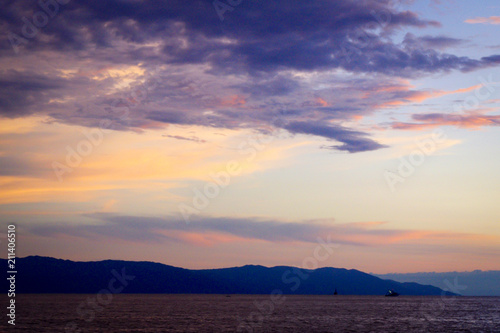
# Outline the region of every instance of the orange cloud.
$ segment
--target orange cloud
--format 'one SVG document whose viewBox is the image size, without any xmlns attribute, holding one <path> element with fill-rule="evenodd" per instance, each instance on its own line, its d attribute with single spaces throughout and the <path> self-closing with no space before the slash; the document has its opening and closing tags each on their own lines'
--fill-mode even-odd
<svg viewBox="0 0 500 333">
<path fill-rule="evenodd" d="M 500 16 L 491 16 L 489 17 L 477 17 L 473 19 L 469 19 L 465 20 L 465 23 L 474 24 L 493 24 L 495 25 L 500 24 Z"/>
<path fill-rule="evenodd" d="M 399 122 L 395 122 L 390 126 L 394 129 L 403 130 L 424 130 L 440 126 L 441 125 L 436 124 L 418 123 L 411 123 Z"/>
<path fill-rule="evenodd" d="M 170 237 L 172 237 L 190 244 L 198 246 L 204 246 L 208 247 L 223 243 L 232 243 L 245 241 L 249 241 L 248 239 L 241 237 L 225 233 L 217 232 L 193 232 L 171 231 L 166 232 L 164 231 L 160 231 L 158 232 Z"/>
<path fill-rule="evenodd" d="M 324 107 L 326 107 L 332 105 L 320 97 L 317 97 L 316 100 L 316 102 L 320 105 Z"/>
<path fill-rule="evenodd" d="M 441 97 L 447 95 L 463 93 L 473 91 L 482 87 L 484 85 L 480 84 L 469 87 L 450 91 L 436 90 L 420 91 L 410 90 L 408 85 L 404 86 L 399 86 L 387 87 L 377 90 L 377 92 L 392 92 L 394 100 L 379 105 L 380 108 L 385 108 L 412 103 L 421 103 L 428 99 Z"/>
</svg>

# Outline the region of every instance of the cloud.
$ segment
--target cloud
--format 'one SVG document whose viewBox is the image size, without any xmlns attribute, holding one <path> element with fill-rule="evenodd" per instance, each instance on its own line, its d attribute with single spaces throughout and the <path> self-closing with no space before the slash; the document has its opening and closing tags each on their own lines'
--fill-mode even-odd
<svg viewBox="0 0 500 333">
<path fill-rule="evenodd" d="M 459 115 L 438 113 L 428 113 L 426 114 L 416 114 L 412 116 L 412 119 L 419 122 L 407 123 L 409 122 L 395 122 L 391 124 L 392 129 L 407 130 L 419 130 L 443 126 L 454 126 L 462 128 L 475 129 L 479 129 L 484 126 L 500 126 L 500 115 L 486 115 L 475 113 L 463 115 Z"/>
<path fill-rule="evenodd" d="M 96 60 L 109 58 L 106 50 L 113 51 L 113 57 L 116 63 L 147 62 L 178 64 L 210 64 L 215 70 L 226 72 L 252 72 L 256 74 L 284 69 L 303 70 L 316 70 L 328 68 L 340 68 L 360 72 L 405 73 L 412 76 L 412 71 L 434 72 L 453 69 L 470 70 L 487 66 L 483 61 L 434 52 L 425 46 L 454 43 L 455 39 L 443 36 L 434 37 L 428 36 L 420 38 L 424 43 L 411 51 L 384 38 L 381 31 L 386 34 L 401 28 L 439 26 L 438 22 L 423 19 L 413 12 L 396 10 L 390 1 L 382 0 L 365 2 L 353 1 L 331 1 L 321 0 L 311 3 L 280 1 L 255 1 L 239 5 L 235 10 L 226 13 L 225 20 L 221 22 L 211 1 L 198 1 L 194 4 L 177 1 L 167 3 L 163 2 L 109 1 L 104 4 L 94 0 L 90 1 L 75 1 L 61 8 L 60 12 L 49 24 L 39 31 L 40 37 L 31 39 L 28 44 L 31 51 L 39 50 L 92 52 Z M 22 16 L 31 17 L 38 8 L 26 0 L 7 4 L 5 10 L 9 15 L 0 16 L 8 31 L 21 34 Z M 2 44 L 4 53 L 11 51 L 7 37 L 3 36 Z M 128 48 L 127 52 L 116 52 L 116 47 Z M 96 47 L 104 51 L 95 53 Z"/>
<path fill-rule="evenodd" d="M 384 148 L 360 129 L 346 127 L 345 121 L 362 118 L 391 103 L 418 98 L 417 92 L 391 96 L 387 91 L 381 97 L 385 104 L 372 98 L 358 98 L 400 78 L 413 78 L 456 70 L 465 72 L 499 65 L 500 54 L 476 59 L 444 53 L 440 49 L 461 44 L 462 40 L 446 36 L 416 36 L 408 33 L 403 42 L 397 42 L 394 36 L 403 29 L 441 26 L 439 22 L 425 19 L 413 12 L 397 10 L 393 1 L 381 0 L 364 2 L 319 0 L 314 2 L 262 1 L 243 2 L 231 11 L 225 12 L 222 22 L 211 1 L 172 1 L 166 2 L 140 1 L 73 1 L 59 8 L 59 12 L 31 38 L 19 46 L 19 54 L 14 54 L 9 37 L 12 33 L 22 36 L 24 18 L 31 19 L 41 8 L 27 0 L 6 3 L 0 16 L 0 23 L 8 33 L 0 35 L 0 64 L 14 70 L 0 72 L 0 115 L 15 118 L 34 114 L 48 115 L 58 122 L 98 128 L 104 119 L 111 123 L 114 130 L 141 132 L 145 129 L 163 129 L 170 124 L 197 125 L 214 128 L 253 129 L 260 131 L 274 127 L 284 128 L 293 133 L 314 135 L 341 142 L 329 148 L 354 153 Z"/>
<path fill-rule="evenodd" d="M 307 134 L 320 136 L 337 140 L 344 144 L 340 145 L 327 147 L 328 148 L 351 152 L 367 151 L 379 149 L 385 147 L 385 146 L 365 137 L 365 133 L 350 130 L 340 126 L 334 125 L 326 125 L 319 123 L 302 122 L 296 121 L 285 125 L 284 128 L 293 133 Z"/>
<path fill-rule="evenodd" d="M 491 24 L 495 25 L 500 24 L 500 16 L 491 16 L 489 17 L 477 17 L 473 19 L 469 19 L 465 20 L 466 23 L 473 24 Z"/>
<path fill-rule="evenodd" d="M 403 41 L 403 45 L 407 48 L 415 49 L 422 48 L 427 48 L 442 49 L 447 48 L 453 46 L 459 45 L 465 41 L 461 39 L 452 38 L 445 36 L 431 36 L 427 35 L 418 37 L 411 33 L 407 33 Z"/>
<path fill-rule="evenodd" d="M 80 84 L 82 84 L 81 80 L 70 81 L 55 75 L 45 75 L 10 69 L 12 70 L 0 70 L 1 75 L 0 82 L 0 115 L 8 117 L 15 117 L 24 116 L 31 113 L 29 109 L 36 108 L 43 108 L 50 103 L 50 99 L 62 98 L 68 91 L 68 84 L 75 88 Z"/>
<path fill-rule="evenodd" d="M 379 89 L 371 93 L 376 93 L 380 95 L 380 92 L 386 92 L 386 98 L 390 100 L 379 105 L 382 108 L 394 107 L 410 103 L 421 103 L 428 99 L 436 98 L 448 95 L 457 94 L 473 91 L 480 89 L 483 85 L 481 84 L 459 89 L 449 91 L 432 89 L 426 90 L 413 90 L 409 84 L 400 84 L 387 86 L 383 86 Z M 370 93 L 366 93 L 368 97 Z"/>
<path fill-rule="evenodd" d="M 334 243 L 362 246 L 382 246 L 390 244 L 427 241 L 431 242 L 456 239 L 464 240 L 481 238 L 483 236 L 461 233 L 445 232 L 422 230 L 404 230 L 381 228 L 382 222 L 371 222 L 338 224 L 330 220 L 287 222 L 272 219 L 211 217 L 205 216 L 192 219 L 188 226 L 181 218 L 169 216 L 163 218 L 155 217 L 145 217 L 118 215 L 110 213 L 93 213 L 85 216 L 98 221 L 98 224 L 86 225 L 50 225 L 26 226 L 28 232 L 34 235 L 46 237 L 71 236 L 80 238 L 105 239 L 117 239 L 138 242 L 163 242 L 167 241 L 184 242 L 201 246 L 213 245 L 219 242 L 255 241 L 278 242 L 296 242 L 317 243 L 317 238 L 327 236 Z"/>
<path fill-rule="evenodd" d="M 178 135 L 162 135 L 163 137 L 167 137 L 176 139 L 181 140 L 191 141 L 199 143 L 205 143 L 208 141 L 199 138 L 195 136 L 187 137 L 182 136 Z"/>
</svg>

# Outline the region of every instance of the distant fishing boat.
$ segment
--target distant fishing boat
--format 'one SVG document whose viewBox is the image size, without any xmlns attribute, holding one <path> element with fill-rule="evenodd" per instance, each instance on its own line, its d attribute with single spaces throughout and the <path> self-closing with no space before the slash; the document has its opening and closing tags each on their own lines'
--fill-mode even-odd
<svg viewBox="0 0 500 333">
<path fill-rule="evenodd" d="M 337 289 L 335 287 L 335 290 L 333 294 L 334 295 L 338 295 Z"/>
<path fill-rule="evenodd" d="M 393 290 L 388 290 L 388 292 L 384 295 L 387 297 L 394 297 L 399 296 L 399 293 L 398 293 Z"/>
</svg>

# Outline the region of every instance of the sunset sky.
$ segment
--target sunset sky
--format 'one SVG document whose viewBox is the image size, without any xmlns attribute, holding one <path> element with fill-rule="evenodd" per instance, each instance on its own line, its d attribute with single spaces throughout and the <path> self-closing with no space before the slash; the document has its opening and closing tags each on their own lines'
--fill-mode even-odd
<svg viewBox="0 0 500 333">
<path fill-rule="evenodd" d="M 303 1 L 198 0 L 194 1 L 81 0 L 16 1 L 3 4 L 0 12 L 0 205 L 3 258 L 7 224 L 16 223 L 18 256 L 39 255 L 75 260 L 121 259 L 154 261 L 187 268 L 214 268 L 251 264 L 304 266 L 319 244 L 318 237 L 335 245 L 332 255 L 317 261 L 317 266 L 342 267 L 377 273 L 500 269 L 500 33 L 500 2 L 492 0 L 477 2 L 461 0 L 397 1 L 343 1 L 325 0 Z"/>
</svg>

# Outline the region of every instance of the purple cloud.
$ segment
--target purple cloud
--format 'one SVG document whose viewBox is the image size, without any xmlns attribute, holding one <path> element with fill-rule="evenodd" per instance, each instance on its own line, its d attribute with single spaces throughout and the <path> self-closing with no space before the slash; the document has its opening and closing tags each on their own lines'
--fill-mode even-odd
<svg viewBox="0 0 500 333">
<path fill-rule="evenodd" d="M 111 121 L 114 129 L 139 131 L 168 124 L 181 124 L 225 128 L 249 128 L 259 130 L 271 127 L 281 127 L 293 133 L 315 135 L 341 142 L 329 147 L 353 153 L 378 149 L 385 147 L 369 138 L 367 134 L 344 126 L 342 121 L 373 113 L 380 104 L 369 98 L 359 98 L 365 93 L 390 82 L 392 78 L 415 77 L 454 70 L 466 72 L 500 64 L 500 54 L 476 59 L 438 52 L 440 48 L 457 45 L 462 41 L 448 36 L 407 36 L 401 44 L 391 38 L 400 29 L 438 27 L 440 22 L 427 20 L 410 11 L 398 11 L 391 0 L 290 2 L 286 1 L 245 1 L 226 14 L 222 22 L 211 0 L 157 2 L 77 0 L 53 8 L 47 24 L 38 27 L 35 36 L 27 37 L 24 25 L 45 10 L 32 1 L 21 0 L 5 4 L 0 15 L 0 25 L 9 33 L 0 35 L 0 62 L 14 64 L 14 70 L 0 70 L 0 115 L 10 117 L 43 114 L 49 115 L 57 121 L 87 126 L 96 126 L 104 119 Z M 146 74 L 136 74 L 132 82 L 124 86 L 120 77 L 99 74 L 102 68 L 123 68 L 132 66 L 140 67 Z M 347 79 L 327 74 L 337 69 L 353 74 L 363 74 L 363 79 Z M 19 54 L 13 53 L 12 34 L 23 38 L 23 42 L 16 44 Z M 323 105 L 314 102 L 318 95 L 336 97 Z M 294 75 L 298 72 L 314 74 L 316 78 L 308 80 Z M 231 104 L 223 101 L 235 95 L 241 103 Z M 141 99 L 136 98 L 137 92 L 148 97 Z M 75 74 L 70 69 L 80 68 Z"/>
<path fill-rule="evenodd" d="M 433 231 L 420 231 L 399 229 L 377 228 L 385 222 L 346 223 L 342 224 L 335 223 L 331 220 L 285 222 L 281 220 L 249 218 L 215 217 L 204 216 L 195 218 L 187 225 L 182 218 L 167 216 L 163 218 L 157 217 L 146 217 L 119 215 L 107 213 L 95 213 L 84 216 L 97 220 L 99 224 L 85 224 L 75 225 L 61 224 L 24 226 L 24 232 L 37 236 L 48 237 L 55 237 L 59 235 L 66 235 L 74 237 L 94 239 L 98 238 L 109 239 L 117 239 L 141 242 L 185 242 L 184 233 L 191 234 L 195 233 L 201 236 L 213 233 L 219 233 L 232 236 L 235 241 L 243 239 L 276 242 L 298 242 L 316 243 L 319 237 L 327 236 L 333 242 L 341 244 L 364 246 L 379 246 L 407 240 L 424 239 L 460 239 L 465 240 L 474 236 L 470 234 Z"/>
<path fill-rule="evenodd" d="M 308 134 L 334 139 L 344 144 L 340 145 L 336 145 L 325 148 L 327 148 L 351 152 L 349 153 L 374 150 L 386 147 L 372 140 L 364 137 L 368 134 L 351 130 L 340 126 L 332 125 L 326 125 L 318 123 L 302 122 L 291 122 L 293 123 L 286 124 L 284 128 L 293 133 Z"/>
</svg>

